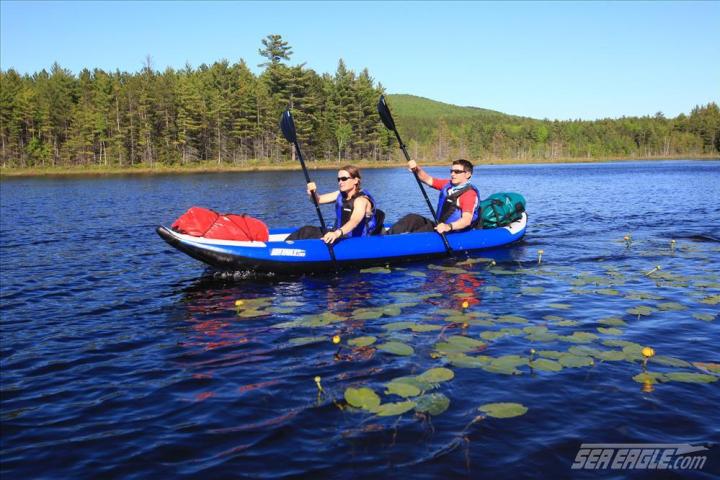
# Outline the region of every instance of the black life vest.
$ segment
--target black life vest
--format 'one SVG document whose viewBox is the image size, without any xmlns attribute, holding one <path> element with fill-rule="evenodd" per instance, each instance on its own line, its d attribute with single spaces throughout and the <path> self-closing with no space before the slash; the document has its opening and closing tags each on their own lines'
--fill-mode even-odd
<svg viewBox="0 0 720 480">
<path fill-rule="evenodd" d="M 361 190 L 350 198 L 346 200 L 341 192 L 339 192 L 336 201 L 336 214 L 335 229 L 337 229 L 349 221 L 354 207 L 354 202 L 358 197 L 362 196 L 367 197 L 371 204 L 372 212 L 370 218 L 364 215 L 360 223 L 350 233 L 345 236 L 350 237 L 359 237 L 371 235 L 375 230 L 377 225 L 376 204 L 372 196 L 366 190 Z"/>
<path fill-rule="evenodd" d="M 480 195 L 478 190 L 473 184 L 468 183 L 462 188 L 452 194 L 448 194 L 449 190 L 454 186 L 449 182 L 441 189 L 437 207 L 438 223 L 451 223 L 459 220 L 462 216 L 462 211 L 460 210 L 458 200 L 461 195 L 470 189 L 472 189 L 476 192 L 477 198 L 473 212 L 473 216 L 471 221 L 471 225 L 475 225 L 478 217 L 478 208 Z"/>
</svg>

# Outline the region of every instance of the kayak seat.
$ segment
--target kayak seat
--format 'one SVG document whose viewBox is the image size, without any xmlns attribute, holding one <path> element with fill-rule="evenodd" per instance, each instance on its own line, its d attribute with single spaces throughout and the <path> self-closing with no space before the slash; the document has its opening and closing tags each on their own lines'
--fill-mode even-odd
<svg viewBox="0 0 720 480">
<path fill-rule="evenodd" d="M 370 235 L 379 235 L 383 234 L 383 226 L 385 218 L 386 217 L 385 212 L 380 209 L 376 209 L 375 212 L 376 221 L 376 225 L 374 229 L 370 233 Z"/>
</svg>

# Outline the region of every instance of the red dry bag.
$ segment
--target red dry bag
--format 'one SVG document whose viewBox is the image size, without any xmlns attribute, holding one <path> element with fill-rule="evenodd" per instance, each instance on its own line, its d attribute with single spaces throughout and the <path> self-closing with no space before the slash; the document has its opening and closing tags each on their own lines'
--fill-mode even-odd
<svg viewBox="0 0 720 480">
<path fill-rule="evenodd" d="M 269 233 L 267 225 L 255 218 L 246 215 L 226 214 L 219 214 L 215 211 L 199 207 L 192 207 L 172 224 L 172 229 L 180 233 L 212 239 L 242 241 L 268 241 Z"/>
</svg>

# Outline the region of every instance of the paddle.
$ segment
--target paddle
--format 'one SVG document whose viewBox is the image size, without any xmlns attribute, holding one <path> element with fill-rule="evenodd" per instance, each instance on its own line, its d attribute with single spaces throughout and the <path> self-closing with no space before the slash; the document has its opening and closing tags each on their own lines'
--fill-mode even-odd
<svg viewBox="0 0 720 480">
<path fill-rule="evenodd" d="M 287 109 L 282 115 L 280 125 L 281 130 L 286 140 L 293 144 L 300 162 L 306 179 L 306 183 L 312 183 L 308 173 L 300 147 L 297 140 L 296 130 L 290 109 Z M 321 230 L 323 235 L 328 231 L 317 200 L 317 196 L 313 193 L 312 198 L 321 226 Z M 337 264 L 333 248 L 331 244 L 327 244 L 328 250 L 334 267 L 337 271 Z"/>
<path fill-rule="evenodd" d="M 389 109 L 385 101 L 384 95 L 381 95 L 377 105 L 377 109 L 382 121 L 386 128 L 394 132 L 406 159 L 409 163 L 411 159 L 395 125 L 395 124 Z M 416 181 L 431 212 L 433 220 L 437 222 L 437 215 L 418 176 L 416 171 L 412 171 Z M 441 233 L 440 234 L 448 254 L 450 256 L 453 252 L 445 235 Z"/>
</svg>

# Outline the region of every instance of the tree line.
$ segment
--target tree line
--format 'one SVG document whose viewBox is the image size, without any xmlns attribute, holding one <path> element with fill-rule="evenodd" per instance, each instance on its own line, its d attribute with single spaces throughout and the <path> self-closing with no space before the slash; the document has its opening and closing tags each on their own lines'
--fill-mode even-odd
<svg viewBox="0 0 720 480">
<path fill-rule="evenodd" d="M 5 167 L 176 165 L 212 163 L 242 165 L 254 160 L 269 163 L 286 161 L 294 154 L 277 127 L 283 109 L 292 107 L 300 143 L 309 160 L 367 161 L 378 162 L 393 160 L 399 154 L 392 135 L 382 127 L 376 112 L 376 102 L 385 89 L 365 69 L 359 74 L 349 69 L 341 59 L 334 74 L 320 74 L 302 65 L 288 65 L 293 50 L 278 34 L 265 37 L 259 53 L 265 60 L 261 74 L 254 74 L 243 59 L 233 65 L 226 60 L 193 68 L 155 70 L 149 57 L 138 73 L 84 69 L 77 75 L 55 63 L 49 71 L 21 75 L 13 69 L 0 70 L 0 162 Z M 427 119 L 410 115 L 398 116 L 398 125 L 415 158 L 444 160 L 460 156 L 475 159 L 509 158 L 527 160 L 565 157 L 656 156 L 715 154 L 720 151 L 720 111 L 715 103 L 695 107 L 690 114 L 668 119 L 661 115 L 590 121 L 552 121 L 497 115 L 488 117 Z"/>
</svg>

